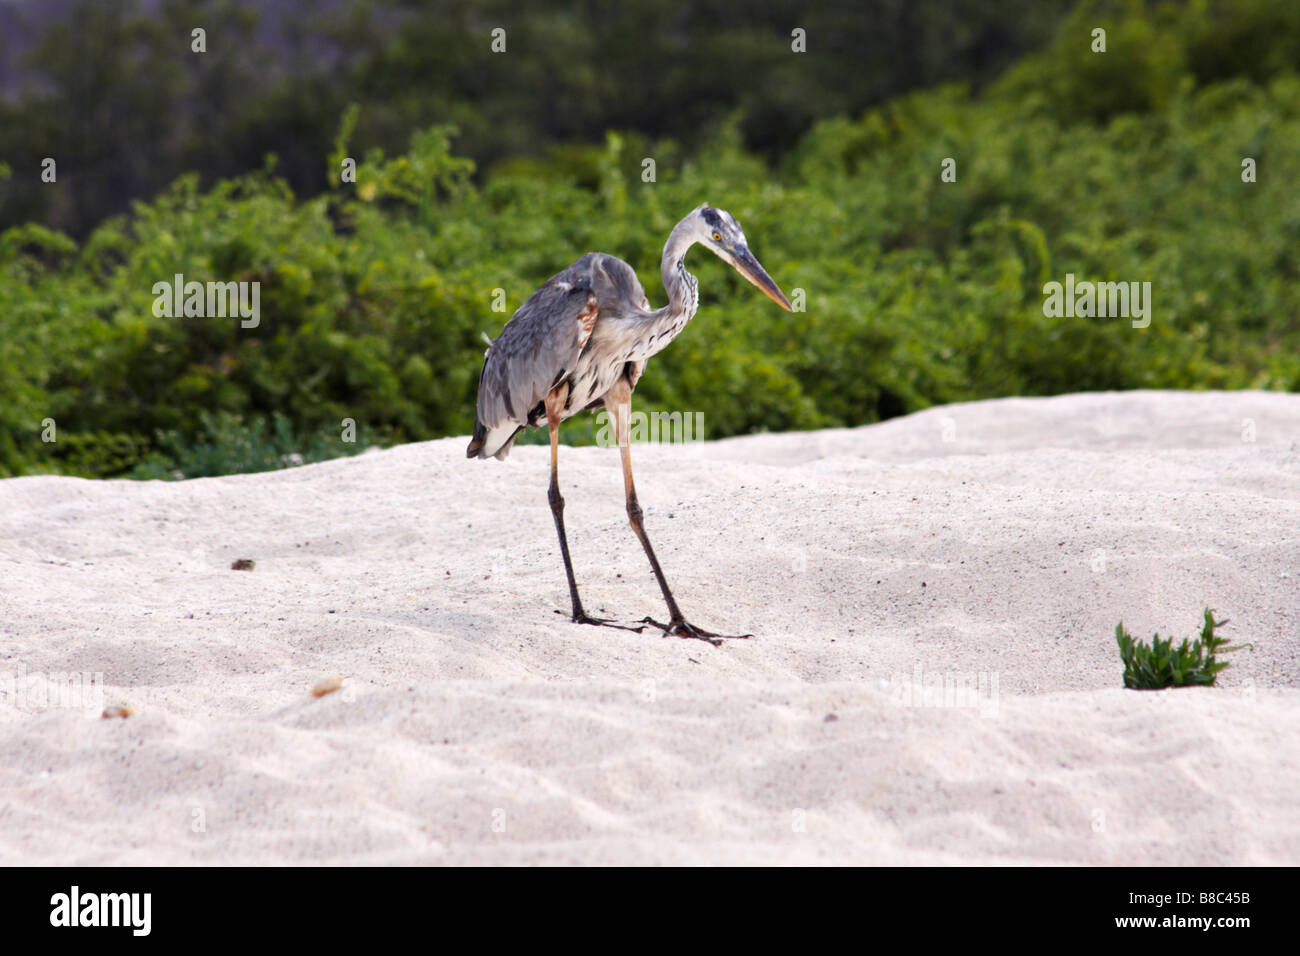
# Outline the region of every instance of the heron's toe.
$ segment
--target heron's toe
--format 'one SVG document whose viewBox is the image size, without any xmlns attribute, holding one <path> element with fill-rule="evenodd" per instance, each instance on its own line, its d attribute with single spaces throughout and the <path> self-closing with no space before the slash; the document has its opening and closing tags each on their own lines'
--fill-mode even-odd
<svg viewBox="0 0 1300 956">
<path fill-rule="evenodd" d="M 642 619 L 643 623 L 648 623 L 662 630 L 665 636 L 678 636 L 684 638 L 703 640 L 715 646 L 721 646 L 723 640 L 746 639 L 753 637 L 753 634 L 731 635 L 721 634 L 698 627 L 684 620 L 675 620 L 665 624 L 648 617 Z"/>
</svg>

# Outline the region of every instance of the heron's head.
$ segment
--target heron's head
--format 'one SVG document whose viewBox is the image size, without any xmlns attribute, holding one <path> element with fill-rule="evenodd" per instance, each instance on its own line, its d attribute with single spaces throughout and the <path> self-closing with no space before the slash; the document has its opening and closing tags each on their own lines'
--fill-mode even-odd
<svg viewBox="0 0 1300 956">
<path fill-rule="evenodd" d="M 792 306 L 774 281 L 763 268 L 750 250 L 740 225 L 731 214 L 722 209 L 710 207 L 706 204 L 695 209 L 695 239 L 734 268 L 744 277 L 787 311 L 793 311 Z"/>
</svg>

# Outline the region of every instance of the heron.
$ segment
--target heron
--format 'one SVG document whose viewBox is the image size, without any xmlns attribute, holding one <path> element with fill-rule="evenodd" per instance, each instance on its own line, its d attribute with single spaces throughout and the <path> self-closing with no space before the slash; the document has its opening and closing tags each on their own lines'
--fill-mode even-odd
<svg viewBox="0 0 1300 956">
<path fill-rule="evenodd" d="M 663 248 L 660 271 L 669 304 L 652 310 L 634 269 L 618 257 L 598 252 L 588 253 L 545 282 L 519 308 L 487 350 L 480 377 L 474 431 L 466 452 L 468 458 L 505 460 L 521 429 L 546 424 L 550 440 L 550 482 L 548 494 L 568 583 L 573 623 L 614 626 L 640 632 L 648 623 L 666 634 L 703 640 L 718 647 L 724 638 L 751 636 L 719 634 L 688 623 L 678 606 L 645 530 L 643 513 L 635 489 L 629 443 L 631 396 L 650 358 L 667 347 L 695 315 L 698 307 L 698 280 L 684 268 L 685 255 L 696 243 L 710 250 L 785 310 L 793 311 L 790 302 L 751 252 L 741 226 L 730 213 L 702 203 L 674 226 Z M 564 503 L 558 480 L 558 432 L 564 419 L 603 406 L 610 416 L 621 454 L 627 517 L 643 548 L 668 608 L 668 623 L 642 618 L 642 627 L 629 627 L 586 614 L 578 592 L 563 519 Z"/>
</svg>

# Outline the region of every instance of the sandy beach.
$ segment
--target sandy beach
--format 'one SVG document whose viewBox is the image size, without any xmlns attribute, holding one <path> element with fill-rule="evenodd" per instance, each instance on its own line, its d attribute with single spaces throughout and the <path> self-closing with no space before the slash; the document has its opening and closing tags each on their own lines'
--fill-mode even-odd
<svg viewBox="0 0 1300 956">
<path fill-rule="evenodd" d="M 1300 394 L 1132 392 L 989 401 L 939 408 L 861 429 L 769 435 L 632 450 L 647 529 L 687 617 L 712 630 L 756 635 L 724 646 L 573 624 L 546 494 L 548 450 L 518 446 L 505 463 L 465 461 L 465 437 L 422 443 L 280 472 L 166 483 L 26 477 L 0 483 L 0 864 L 1300 864 Z M 658 589 L 626 520 L 617 450 L 562 448 L 560 469 L 571 547 L 587 610 L 627 622 L 665 612 Z M 1250 642 L 1212 688 L 1125 691 L 1113 630 L 1194 636 L 1206 605 L 1230 621 L 1225 636 Z M 312 688 L 334 677 L 341 689 L 316 698 Z"/>
</svg>

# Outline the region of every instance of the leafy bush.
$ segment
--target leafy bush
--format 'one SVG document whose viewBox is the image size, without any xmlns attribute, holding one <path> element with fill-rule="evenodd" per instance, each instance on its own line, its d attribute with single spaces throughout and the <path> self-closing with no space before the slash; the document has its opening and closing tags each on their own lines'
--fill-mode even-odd
<svg viewBox="0 0 1300 956">
<path fill-rule="evenodd" d="M 703 412 L 708 436 L 863 424 L 943 403 L 1001 396 L 1135 388 L 1300 388 L 1300 90 L 1293 61 L 1275 61 L 1269 72 L 1237 73 L 1241 44 L 1271 23 L 1264 0 L 1253 0 L 1239 12 L 1206 3 L 1148 13 L 1143 4 L 1090 4 L 1064 28 L 1052 51 L 1028 58 L 983 93 L 954 85 L 901 97 L 862 115 L 819 122 L 776 167 L 743 149 L 738 123 L 724 125 L 693 159 L 672 162 L 681 149 L 628 134 L 500 168 L 478 181 L 445 125 L 418 131 L 400 156 L 371 149 L 359 163 L 357 181 L 302 200 L 276 174 L 275 165 L 204 188 L 188 175 L 126 217 L 105 221 L 82 243 L 33 223 L 0 235 L 0 475 L 48 472 L 101 476 L 183 474 L 266 466 L 285 455 L 355 451 L 318 440 L 351 417 L 372 442 L 402 442 L 469 433 L 483 346 L 539 283 L 593 248 L 619 255 L 637 267 L 653 304 L 664 301 L 657 270 L 663 241 L 677 219 L 704 200 L 734 212 L 769 272 L 807 311 L 785 314 L 704 250 L 688 260 L 700 279 L 701 311 L 677 341 L 651 363 L 636 392 L 641 411 Z M 1119 319 L 1045 317 L 1043 284 L 1069 274 L 1090 280 L 1152 282 L 1153 316 L 1145 330 Z M 152 287 L 179 273 L 192 280 L 260 282 L 262 322 L 154 316 Z M 1154 58 L 1138 99 L 1121 92 L 1131 64 L 1115 53 L 1087 55 L 1095 102 L 1062 63 L 1085 54 L 1093 7 L 1111 18 L 1113 49 Z M 335 180 L 359 114 L 346 113 L 327 163 Z M 595 430 L 584 420 L 565 427 L 566 439 L 590 442 Z M 658 182 L 641 182 L 643 155 L 659 157 Z M 1258 161 L 1258 182 L 1241 181 L 1242 158 Z M 944 157 L 957 160 L 957 182 L 939 178 Z M 1157 28 L 1160 43 L 1149 49 L 1136 41 Z M 57 442 L 42 441 L 48 419 L 57 425 Z M 492 311 L 501 289 L 507 310 Z"/>
<path fill-rule="evenodd" d="M 1156 689 L 1181 686 L 1209 686 L 1214 684 L 1218 673 L 1229 665 L 1216 660 L 1216 653 L 1227 653 L 1248 645 L 1228 645 L 1226 640 L 1214 632 L 1228 622 L 1214 620 L 1211 609 L 1204 610 L 1204 621 L 1201 636 L 1192 643 L 1185 639 L 1175 648 L 1171 639 L 1161 639 L 1155 634 L 1150 644 L 1134 640 L 1120 622 L 1116 629 L 1116 638 L 1124 668 L 1124 685 L 1132 689 Z"/>
<path fill-rule="evenodd" d="M 319 434 L 308 436 L 296 435 L 288 418 L 278 412 L 271 419 L 257 418 L 247 422 L 227 412 L 215 414 L 203 412 L 200 416 L 203 432 L 198 444 L 188 435 L 175 431 L 158 436 L 158 450 L 134 466 L 128 477 L 143 479 L 183 479 L 275 470 L 361 453 L 372 443 L 361 433 L 352 440 Z"/>
<path fill-rule="evenodd" d="M 363 0 L 260 3 L 234 0 L 62 0 L 56 3 L 0 3 L 0 155 L 17 173 L 13 182 L 0 181 L 0 230 L 35 219 L 82 237 L 108 216 L 127 212 L 129 200 L 156 195 L 182 172 L 197 171 L 207 183 L 254 169 L 269 150 L 278 153 L 284 178 L 304 197 L 323 192 L 322 165 L 337 118 L 352 99 L 368 104 L 357 125 L 359 141 L 399 153 L 413 130 L 436 120 L 460 126 L 459 150 L 485 167 L 542 155 L 572 154 L 574 171 L 591 172 L 584 155 L 608 130 L 633 126 L 646 136 L 675 140 L 693 152 L 727 116 L 740 112 L 748 145 L 768 156 L 780 155 L 817 119 L 850 112 L 905 91 L 961 77 L 987 83 L 1019 55 L 1046 42 L 1074 0 L 999 0 L 997 4 L 964 2 L 955 16 L 953 0 L 876 0 L 867 16 L 858 1 L 679 4 L 665 0 L 625 0 L 597 8 L 561 0 Z M 59 189 L 27 185 L 44 157 L 58 157 Z M 493 53 L 488 34 L 496 26 L 508 27 L 508 55 Z M 793 25 L 807 30 L 809 56 L 790 54 Z M 207 52 L 191 56 L 188 38 L 197 24 L 207 32 Z M 672 154 L 659 148 L 654 155 L 666 167 Z M 544 161 L 541 168 L 554 173 L 563 164 Z"/>
</svg>

